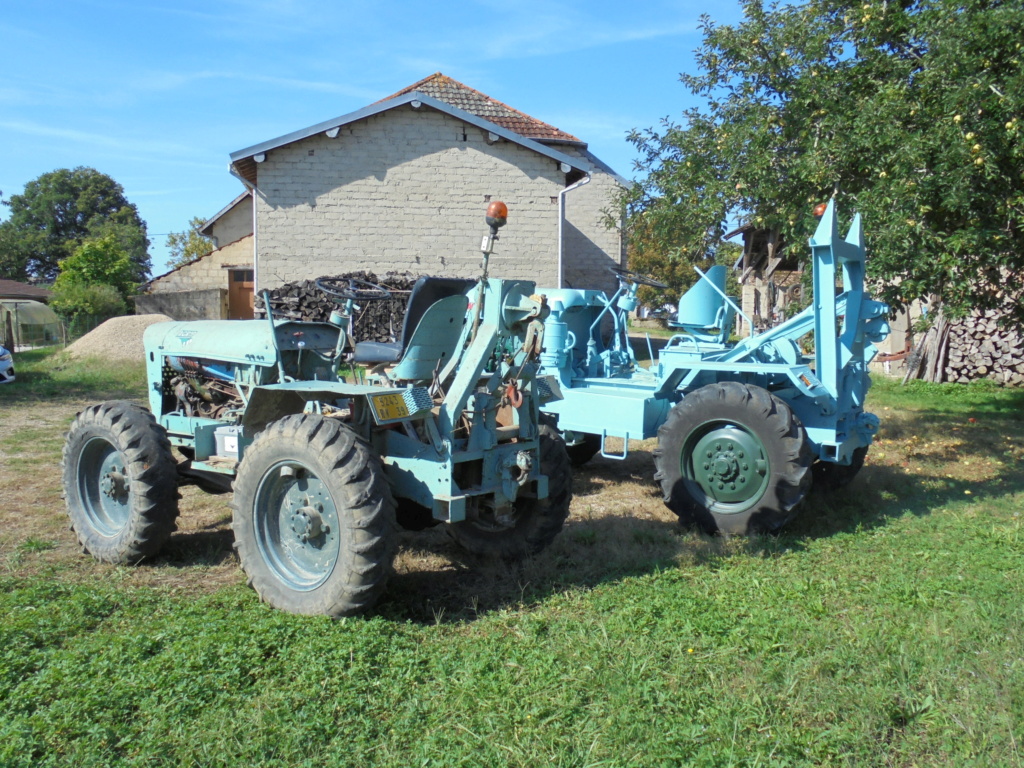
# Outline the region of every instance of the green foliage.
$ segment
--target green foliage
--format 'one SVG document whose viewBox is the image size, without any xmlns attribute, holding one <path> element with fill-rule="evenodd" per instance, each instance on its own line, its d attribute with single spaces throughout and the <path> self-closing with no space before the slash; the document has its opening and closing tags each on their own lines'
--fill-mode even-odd
<svg viewBox="0 0 1024 768">
<path fill-rule="evenodd" d="M 50 306 L 59 314 L 67 318 L 84 315 L 109 317 L 125 313 L 127 306 L 124 299 L 117 289 L 110 285 L 69 283 L 65 282 L 54 286 Z"/>
<path fill-rule="evenodd" d="M 61 262 L 55 285 L 55 289 L 62 289 L 72 286 L 91 286 L 102 285 L 111 286 L 125 302 L 136 290 L 137 286 L 134 281 L 134 268 L 127 254 L 112 233 L 100 239 L 84 241 L 71 256 Z"/>
<path fill-rule="evenodd" d="M 653 278 L 667 285 L 667 289 L 658 289 L 648 286 L 641 286 L 638 292 L 641 302 L 647 306 L 656 308 L 668 304 L 676 304 L 683 293 L 700 279 L 695 266 L 706 272 L 712 266 L 719 264 L 728 267 L 726 292 L 731 296 L 738 296 L 740 292 L 737 277 L 731 268 L 742 252 L 740 247 L 733 243 L 720 241 L 713 243 L 702 256 L 684 254 L 678 249 L 669 249 L 639 220 L 633 222 L 628 245 L 628 262 L 630 270 Z"/>
<path fill-rule="evenodd" d="M 205 225 L 205 220 L 194 216 L 190 221 L 188 231 L 179 233 L 171 233 L 167 236 L 166 245 L 170 253 L 168 261 L 168 266 L 173 269 L 194 262 L 211 252 L 214 248 L 212 239 L 198 232 Z"/>
<path fill-rule="evenodd" d="M 150 264 L 146 226 L 139 216 L 136 206 L 126 199 L 122 186 L 110 177 L 91 168 L 81 167 L 72 170 L 61 169 L 44 174 L 26 185 L 24 192 L 2 203 L 10 208 L 10 218 L 0 224 L 0 277 L 23 279 L 32 275 L 52 280 L 57 274 L 60 262 L 72 255 L 84 240 L 114 235 L 131 260 L 134 282 L 143 282 L 149 274 Z"/>
<path fill-rule="evenodd" d="M 1024 69 L 1021 64 L 1024 17 L 1019 4 L 995 1 L 910 0 L 900 3 L 828 0 L 766 6 L 759 0 L 745 0 L 743 21 L 735 26 L 717 26 L 705 17 L 703 44 L 696 53 L 701 74 L 681 77 L 689 91 L 707 100 L 707 109 L 686 111 L 682 125 L 667 120 L 659 130 L 634 131 L 630 138 L 642 154 L 638 166 L 649 175 L 627 195 L 630 231 L 658 245 L 664 258 L 698 259 L 714 248 L 728 219 L 738 217 L 781 231 L 790 243 L 803 244 L 814 230 L 811 206 L 837 193 L 842 214 L 863 213 L 869 242 L 871 275 L 885 281 L 884 298 L 895 304 L 935 293 L 951 315 L 996 302 L 993 286 L 1021 288 L 1014 276 L 1024 271 L 1024 178 L 1021 174 L 1024 101 Z"/>
</svg>

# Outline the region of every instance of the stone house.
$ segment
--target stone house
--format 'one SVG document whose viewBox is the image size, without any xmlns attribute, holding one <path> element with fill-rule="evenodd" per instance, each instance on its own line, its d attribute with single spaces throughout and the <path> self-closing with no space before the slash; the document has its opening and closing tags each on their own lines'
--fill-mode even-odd
<svg viewBox="0 0 1024 768">
<path fill-rule="evenodd" d="M 236 307 L 252 303 L 252 291 L 324 275 L 360 270 L 475 277 L 481 268 L 478 245 L 485 230 L 483 218 L 488 201 L 501 199 L 508 204 L 510 216 L 490 265 L 491 276 L 534 280 L 543 287 L 615 288 L 608 267 L 625 263 L 625 248 L 617 213 L 610 228 L 607 223 L 616 193 L 626 182 L 587 150 L 585 141 L 512 108 L 438 72 L 364 109 L 231 153 L 231 171 L 247 189 L 203 226 L 201 233 L 214 239 L 218 249 L 202 259 L 153 279 L 137 302 L 138 311 L 157 311 L 174 316 L 244 317 Z"/>
<path fill-rule="evenodd" d="M 160 313 L 179 319 L 244 319 L 253 317 L 253 254 L 252 195 L 246 190 L 205 223 L 199 232 L 213 240 L 215 250 L 197 261 L 178 267 L 150 281 L 144 295 L 135 297 L 136 311 L 141 314 Z"/>
<path fill-rule="evenodd" d="M 231 153 L 231 170 L 253 194 L 255 275 L 257 289 L 332 273 L 362 270 L 475 277 L 480 271 L 479 241 L 485 232 L 483 217 L 488 201 L 502 199 L 511 213 L 491 263 L 491 276 L 536 280 L 540 286 L 609 287 L 615 284 L 606 267 L 624 263 L 624 245 L 620 227 L 608 227 L 604 221 L 623 180 L 589 152 L 584 141 L 514 109 L 438 72 L 361 110 Z"/>
</svg>

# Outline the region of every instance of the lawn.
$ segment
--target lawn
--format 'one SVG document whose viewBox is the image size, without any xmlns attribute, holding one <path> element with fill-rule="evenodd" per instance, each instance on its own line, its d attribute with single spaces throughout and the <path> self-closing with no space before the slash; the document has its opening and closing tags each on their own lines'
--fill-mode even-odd
<svg viewBox="0 0 1024 768">
<path fill-rule="evenodd" d="M 621 462 L 598 459 L 577 472 L 571 520 L 554 546 L 514 569 L 465 556 L 439 530 L 403 535 L 395 573 L 382 603 L 368 616 L 337 621 L 287 615 L 262 606 L 245 582 L 231 548 L 227 499 L 184 489 L 180 527 L 160 559 L 131 569 L 101 565 L 80 554 L 66 526 L 58 485 L 62 433 L 80 407 L 107 398 L 143 399 L 142 366 L 112 369 L 99 363 L 65 363 L 42 352 L 19 356 L 18 382 L 0 389 L 0 764 L 7 766 L 861 766 L 1018 766 L 1024 733 L 1024 568 L 1024 393 L 990 387 L 878 383 L 869 398 L 884 424 L 859 478 L 842 493 L 813 496 L 782 536 L 722 540 L 679 529 L 651 482 L 650 442 Z"/>
</svg>

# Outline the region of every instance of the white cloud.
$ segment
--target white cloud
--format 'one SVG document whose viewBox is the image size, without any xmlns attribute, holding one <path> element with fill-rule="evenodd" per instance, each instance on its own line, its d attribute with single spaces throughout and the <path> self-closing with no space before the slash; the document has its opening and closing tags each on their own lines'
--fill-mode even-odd
<svg viewBox="0 0 1024 768">
<path fill-rule="evenodd" d="M 171 154 L 185 157 L 194 156 L 195 151 L 193 147 L 150 138 L 135 139 L 117 135 L 88 132 L 70 128 L 47 125 L 29 121 L 0 121 L 0 128 L 13 132 L 41 138 L 51 138 L 96 147 L 121 150 L 126 153 L 140 153 L 147 157 L 156 154 L 166 155 Z"/>
</svg>

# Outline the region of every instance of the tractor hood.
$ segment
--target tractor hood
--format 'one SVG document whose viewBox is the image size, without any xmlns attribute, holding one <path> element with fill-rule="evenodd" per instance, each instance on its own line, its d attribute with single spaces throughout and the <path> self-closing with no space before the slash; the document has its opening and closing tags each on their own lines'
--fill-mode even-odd
<svg viewBox="0 0 1024 768">
<path fill-rule="evenodd" d="M 277 338 L 277 347 L 283 351 L 305 349 L 332 352 L 337 342 L 339 328 L 327 323 L 293 322 L 280 322 L 272 328 L 267 320 L 190 321 L 159 323 L 149 326 L 144 333 L 143 342 L 147 355 L 167 355 L 273 367 L 277 363 L 273 333 Z"/>
</svg>

